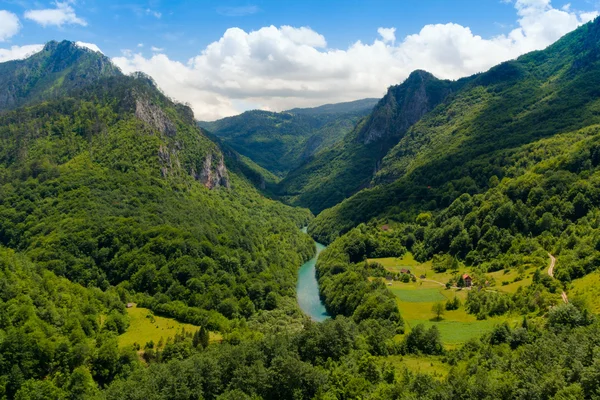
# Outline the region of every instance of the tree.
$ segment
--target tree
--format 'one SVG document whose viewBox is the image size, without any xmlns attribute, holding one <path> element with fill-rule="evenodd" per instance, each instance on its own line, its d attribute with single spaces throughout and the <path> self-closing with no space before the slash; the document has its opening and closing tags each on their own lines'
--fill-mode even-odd
<svg viewBox="0 0 600 400">
<path fill-rule="evenodd" d="M 192 340 L 193 346 L 197 348 L 197 347 L 202 346 L 200 347 L 205 348 L 209 345 L 210 335 L 208 329 L 207 329 L 203 326 L 197 331 L 196 331 L 194 335 Z"/>
<path fill-rule="evenodd" d="M 446 307 L 445 307 L 444 303 L 440 302 L 436 303 L 432 306 L 432 311 L 436 316 L 436 320 L 440 321 L 442 319 L 441 317 L 445 312 Z"/>
</svg>

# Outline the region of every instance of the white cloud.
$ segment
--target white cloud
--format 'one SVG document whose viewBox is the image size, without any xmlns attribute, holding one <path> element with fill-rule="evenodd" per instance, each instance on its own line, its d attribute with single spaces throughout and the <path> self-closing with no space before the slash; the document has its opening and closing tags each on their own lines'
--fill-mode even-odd
<svg viewBox="0 0 600 400">
<path fill-rule="evenodd" d="M 148 9 L 146 9 L 146 14 L 153 16 L 158 19 L 160 19 L 162 17 L 162 13 L 159 12 L 154 10 Z"/>
<path fill-rule="evenodd" d="M 441 78 L 454 79 L 487 70 L 494 65 L 532 50 L 544 48 L 562 36 L 597 15 L 595 11 L 583 13 L 552 8 L 549 0 L 517 0 L 514 4 L 517 16 L 516 27 L 507 34 L 486 39 L 474 33 L 467 27 L 452 23 L 425 26 L 417 33 L 398 40 L 392 27 L 378 29 L 380 38 L 371 43 L 356 42 L 346 49 L 329 49 L 324 37 L 310 28 L 278 27 L 272 26 L 249 32 L 236 28 L 228 29 L 219 40 L 210 44 L 198 55 L 185 64 L 171 60 L 165 54 L 155 54 L 149 58 L 131 52 L 113 60 L 125 72 L 142 71 L 152 76 L 167 94 L 179 100 L 191 103 L 199 119 L 215 119 L 243 111 L 239 106 L 279 110 L 300 106 L 309 106 L 368 97 L 381 97 L 388 86 L 402 82 L 414 69 L 426 69 Z"/>
<path fill-rule="evenodd" d="M 396 39 L 395 34 L 396 28 L 386 28 L 380 27 L 378 30 L 379 35 L 381 36 L 384 42 L 395 42 Z"/>
<path fill-rule="evenodd" d="M 17 46 L 13 46 L 7 49 L 0 49 L 0 63 L 18 59 L 23 59 L 28 57 L 42 50 L 45 45 L 39 45 L 35 44 L 33 45 Z"/>
<path fill-rule="evenodd" d="M 143 48 L 144 46 L 144 44 L 142 43 L 138 43 L 137 47 L 139 48 Z"/>
<path fill-rule="evenodd" d="M 84 19 L 77 17 L 75 11 L 71 5 L 74 0 L 67 0 L 63 2 L 56 1 L 55 4 L 56 8 L 48 9 L 29 10 L 24 13 L 24 18 L 32 20 L 45 27 L 52 25 L 60 27 L 66 24 L 74 24 L 83 26 L 87 26 L 87 23 Z"/>
<path fill-rule="evenodd" d="M 19 32 L 21 25 L 19 19 L 15 14 L 5 10 L 0 10 L 0 42 L 3 42 L 10 38 Z"/>
<path fill-rule="evenodd" d="M 78 40 L 75 44 L 80 47 L 83 48 L 91 50 L 95 52 L 103 53 L 97 45 L 90 43 L 83 42 L 79 41 Z"/>
<path fill-rule="evenodd" d="M 160 48 L 153 46 L 151 48 L 152 53 L 153 52 L 163 52 L 164 50 L 164 48 Z"/>
</svg>

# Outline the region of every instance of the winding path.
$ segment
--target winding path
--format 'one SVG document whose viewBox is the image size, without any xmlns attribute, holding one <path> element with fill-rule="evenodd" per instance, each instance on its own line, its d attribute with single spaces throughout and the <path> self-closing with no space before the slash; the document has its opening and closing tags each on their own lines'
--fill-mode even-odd
<svg viewBox="0 0 600 400">
<path fill-rule="evenodd" d="M 548 254 L 550 258 L 550 265 L 548 271 L 548 275 L 553 278 L 554 278 L 554 268 L 556 264 L 556 259 L 552 254 L 548 253 Z M 565 291 L 562 291 L 561 296 L 564 302 L 568 304 L 568 299 L 567 295 Z"/>
</svg>

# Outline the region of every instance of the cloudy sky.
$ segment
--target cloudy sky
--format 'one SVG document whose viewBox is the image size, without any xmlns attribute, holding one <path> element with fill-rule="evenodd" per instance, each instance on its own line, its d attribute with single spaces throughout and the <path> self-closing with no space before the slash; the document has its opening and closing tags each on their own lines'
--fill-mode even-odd
<svg viewBox="0 0 600 400">
<path fill-rule="evenodd" d="M 483 71 L 498 63 L 547 46 L 563 35 L 597 16 L 600 5 L 596 0 L 553 1 L 549 0 L 377 0 L 286 1 L 266 0 L 245 3 L 226 1 L 164 1 L 72 0 L 54 1 L 0 0 L 0 62 L 21 58 L 38 51 L 46 41 L 67 39 L 80 42 L 109 56 L 126 73 L 140 70 L 151 75 L 169 96 L 193 106 L 197 119 L 212 120 L 256 108 L 278 111 L 291 108 L 382 96 L 388 86 L 402 82 L 414 69 L 426 69 L 441 78 L 454 79 Z"/>
</svg>

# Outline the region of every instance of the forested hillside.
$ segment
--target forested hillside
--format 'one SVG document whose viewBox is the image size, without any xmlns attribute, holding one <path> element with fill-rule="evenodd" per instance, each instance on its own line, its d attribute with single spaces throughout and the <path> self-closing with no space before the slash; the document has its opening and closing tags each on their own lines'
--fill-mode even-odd
<svg viewBox="0 0 600 400">
<path fill-rule="evenodd" d="M 425 71 L 414 71 L 404 83 L 392 87 L 369 114 L 369 100 L 277 113 L 257 111 L 212 123 L 197 124 L 190 108 L 166 97 L 151 78 L 141 73 L 125 76 L 101 55 L 65 42 L 48 44 L 43 52 L 22 61 L 0 64 L 0 84 L 10 85 L 10 97 L 0 109 L 0 398 L 9 400 L 136 399 L 296 399 L 596 399 L 600 397 L 600 322 L 582 280 L 600 271 L 600 19 L 581 27 L 547 48 L 457 81 L 440 80 Z M 314 241 L 300 229 L 307 226 L 310 235 L 329 246 L 318 255 L 315 286 L 330 317 L 318 324 L 302 314 L 296 299 L 298 268 L 315 254 Z M 310 207 L 317 214 L 263 197 L 260 189 L 292 204 Z"/>
<path fill-rule="evenodd" d="M 201 126 L 206 129 L 235 150 L 281 178 L 318 152 L 331 146 L 338 142 L 352 129 L 359 119 L 369 114 L 376 103 L 377 99 L 365 99 L 347 103 L 342 103 L 306 109 L 295 109 L 278 113 L 255 110 L 213 122 L 200 122 Z"/>
<path fill-rule="evenodd" d="M 414 71 L 404 83 L 390 88 L 387 94 L 377 105 L 369 117 L 363 120 L 335 146 L 324 150 L 287 175 L 277 187 L 277 194 L 289 203 L 310 208 L 315 214 L 335 205 L 363 188 L 367 187 L 388 151 L 402 139 L 405 133 L 411 126 L 448 96 L 463 85 L 464 81 L 452 82 L 439 80 L 425 71 Z"/>
<path fill-rule="evenodd" d="M 596 21 L 582 27 L 543 51 L 534 52 L 498 66 L 485 73 L 467 79 L 463 88 L 422 118 L 385 157 L 375 179 L 376 186 L 362 191 L 336 206 L 321 213 L 311 225 L 310 232 L 323 241 L 328 242 L 362 222 L 378 217 L 404 221 L 413 221 L 419 212 L 440 210 L 448 206 L 461 195 L 483 193 L 505 178 L 514 178 L 524 173 L 538 159 L 518 158 L 517 154 L 545 137 L 572 132 L 598 123 L 598 63 L 600 22 Z"/>
<path fill-rule="evenodd" d="M 291 208 L 264 198 L 246 180 L 227 170 L 221 150 L 197 128 L 190 109 L 172 102 L 160 93 L 149 78 L 141 75 L 134 77 L 119 76 L 99 79 L 70 91 L 62 97 L 0 114 L 0 244 L 27 255 L 42 275 L 55 274 L 96 290 L 98 295 L 118 285 L 121 296 L 114 307 L 121 313 L 126 301 L 133 299 L 158 313 L 215 330 L 228 331 L 231 319 L 249 318 L 259 311 L 287 307 L 294 295 L 296 268 L 314 253 L 311 240 L 299 230 L 310 218 L 308 211 Z M 60 373 L 58 369 L 35 369 L 25 361 L 4 367 L 1 375 L 9 381 L 13 373 L 21 376 L 9 399 L 24 380 Z M 100 322 L 98 315 L 102 310 L 96 307 L 84 313 L 95 313 L 88 336 L 92 337 L 107 321 Z M 89 359 L 82 359 L 62 372 L 66 378 Z M 7 251 L 2 257 L 6 269 L 13 265 Z M 102 386 L 116 375 L 111 372 L 107 377 L 95 381 Z M 37 333 L 28 333 L 22 340 L 35 340 Z M 43 313 L 37 303 L 30 313 Z M 55 363 L 54 355 L 49 355 L 46 363 Z"/>
<path fill-rule="evenodd" d="M 0 111 L 17 108 L 22 105 L 47 99 L 57 98 L 64 95 L 70 90 L 85 86 L 104 77 L 122 75 L 118 68 L 106 57 L 101 54 L 67 41 L 57 42 L 53 41 L 46 44 L 43 50 L 23 60 L 18 60 L 0 63 Z"/>
</svg>

